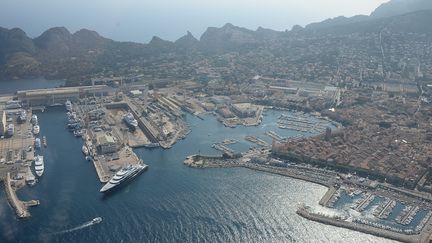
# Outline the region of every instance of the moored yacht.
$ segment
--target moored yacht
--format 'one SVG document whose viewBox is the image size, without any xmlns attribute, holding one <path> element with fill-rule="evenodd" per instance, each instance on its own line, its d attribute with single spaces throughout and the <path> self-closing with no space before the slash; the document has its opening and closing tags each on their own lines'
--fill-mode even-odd
<svg viewBox="0 0 432 243">
<path fill-rule="evenodd" d="M 38 124 L 38 118 L 36 114 L 33 114 L 31 118 L 31 123 L 34 125 Z"/>
<path fill-rule="evenodd" d="M 72 104 L 70 100 L 67 100 L 65 103 L 66 110 L 70 112 L 72 111 Z"/>
<path fill-rule="evenodd" d="M 37 155 L 35 159 L 35 171 L 37 175 L 37 176 L 41 177 L 44 172 L 44 157 L 39 155 Z"/>
<path fill-rule="evenodd" d="M 89 153 L 89 151 L 86 145 L 83 145 L 82 148 L 82 152 L 85 153 L 83 154 L 87 156 Z"/>
<path fill-rule="evenodd" d="M 34 144 L 35 148 L 39 149 L 40 147 L 41 149 L 41 142 L 40 138 L 36 138 Z"/>
<path fill-rule="evenodd" d="M 39 124 L 38 126 L 37 124 L 33 126 L 33 133 L 34 135 L 38 135 L 40 131 L 40 129 Z"/>
<path fill-rule="evenodd" d="M 110 191 L 124 183 L 128 181 L 129 181 L 135 177 L 148 167 L 148 165 L 142 164 L 139 164 L 135 165 L 129 165 L 125 167 L 120 170 L 112 177 L 110 181 L 103 186 L 100 191 L 101 192 L 106 192 Z"/>
</svg>

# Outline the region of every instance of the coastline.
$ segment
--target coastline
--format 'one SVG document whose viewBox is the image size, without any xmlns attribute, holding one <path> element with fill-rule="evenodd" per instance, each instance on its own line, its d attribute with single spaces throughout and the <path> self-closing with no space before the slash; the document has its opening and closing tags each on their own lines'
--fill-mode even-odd
<svg viewBox="0 0 432 243">
<path fill-rule="evenodd" d="M 404 234 L 355 222 L 334 218 L 307 211 L 307 207 L 304 206 L 297 209 L 296 213 L 306 219 L 329 225 L 348 229 L 376 236 L 403 242 L 422 242 L 426 243 L 432 240 L 432 217 L 429 218 L 420 233 L 416 234 Z M 190 167 L 203 169 L 208 168 L 244 168 L 288 177 L 324 186 L 328 188 L 327 192 L 322 197 L 319 202 L 320 206 L 325 206 L 331 199 L 336 192 L 335 183 L 333 180 L 331 184 L 315 178 L 311 173 L 308 177 L 285 170 L 278 169 L 272 165 L 272 167 L 263 165 L 253 165 L 249 163 L 228 162 L 224 161 L 223 157 L 215 157 L 209 156 L 206 161 L 206 156 L 190 155 L 184 162 L 185 165 Z M 193 156 L 201 157 L 201 160 L 193 160 Z"/>
</svg>

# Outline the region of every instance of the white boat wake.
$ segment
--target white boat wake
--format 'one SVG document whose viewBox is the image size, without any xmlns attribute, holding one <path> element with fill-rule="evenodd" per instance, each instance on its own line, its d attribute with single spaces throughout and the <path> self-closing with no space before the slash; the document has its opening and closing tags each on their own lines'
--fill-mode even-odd
<svg viewBox="0 0 432 243">
<path fill-rule="evenodd" d="M 99 223 L 103 220 L 100 218 L 96 218 L 92 220 L 91 220 L 80 225 L 76 227 L 69 229 L 53 233 L 50 235 L 54 235 L 68 233 L 83 229 Z"/>
</svg>

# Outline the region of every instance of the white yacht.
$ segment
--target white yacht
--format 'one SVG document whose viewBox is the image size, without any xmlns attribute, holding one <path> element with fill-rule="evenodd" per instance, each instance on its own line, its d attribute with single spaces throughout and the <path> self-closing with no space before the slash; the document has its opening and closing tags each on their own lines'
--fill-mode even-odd
<svg viewBox="0 0 432 243">
<path fill-rule="evenodd" d="M 37 176 L 41 177 L 44 172 L 44 160 L 43 156 L 37 155 L 35 159 L 35 171 L 37 175 Z"/>
<path fill-rule="evenodd" d="M 136 129 L 138 125 L 138 121 L 134 118 L 133 114 L 129 112 L 129 113 L 124 116 L 123 119 L 127 125 L 133 129 Z"/>
<path fill-rule="evenodd" d="M 147 165 L 143 164 L 139 164 L 135 165 L 129 165 L 123 168 L 116 173 L 109 182 L 104 185 L 101 189 L 100 192 L 107 192 L 132 179 L 139 174 L 149 166 Z"/>
<path fill-rule="evenodd" d="M 87 156 L 89 153 L 89 151 L 86 145 L 83 145 L 82 148 L 82 152 L 85 153 L 83 154 Z"/>
<path fill-rule="evenodd" d="M 31 123 L 34 125 L 38 124 L 38 118 L 36 114 L 33 114 L 31 117 Z"/>
<path fill-rule="evenodd" d="M 41 148 L 41 142 L 40 138 L 36 138 L 34 144 L 36 149 L 37 147 L 37 149 Z"/>
<path fill-rule="evenodd" d="M 97 224 L 102 222 L 102 218 L 101 217 L 97 217 L 95 218 L 91 221 L 93 225 L 94 224 Z"/>
<path fill-rule="evenodd" d="M 38 135 L 40 131 L 40 129 L 39 124 L 38 126 L 37 124 L 33 126 L 33 133 L 34 135 Z"/>
</svg>

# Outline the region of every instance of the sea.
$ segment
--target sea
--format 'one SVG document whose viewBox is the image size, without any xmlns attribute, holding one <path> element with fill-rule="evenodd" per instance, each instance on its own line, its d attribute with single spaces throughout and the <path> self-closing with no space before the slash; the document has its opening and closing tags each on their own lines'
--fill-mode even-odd
<svg viewBox="0 0 432 243">
<path fill-rule="evenodd" d="M 48 145 L 39 152 L 45 159 L 45 174 L 34 187 L 26 187 L 18 191 L 18 197 L 23 200 L 40 199 L 40 205 L 29 209 L 33 217 L 23 220 L 17 219 L 12 208 L 8 205 L 3 189 L 0 195 L 0 242 L 267 242 L 394 242 L 389 240 L 358 232 L 310 221 L 297 215 L 296 210 L 302 203 L 317 209 L 319 201 L 328 188 L 319 185 L 278 175 L 241 168 L 219 168 L 197 169 L 184 166 L 183 161 L 189 154 L 220 154 L 210 146 L 216 142 L 221 142 L 225 139 L 237 139 L 239 143 L 229 146 L 237 151 L 244 151 L 255 145 L 245 141 L 244 137 L 252 134 L 270 143 L 270 138 L 263 133 L 271 129 L 284 136 L 296 136 L 299 132 L 280 129 L 276 126 L 277 117 L 289 111 L 266 111 L 262 124 L 258 126 L 227 128 L 210 115 L 206 116 L 203 120 L 191 115 L 186 115 L 186 119 L 192 131 L 184 140 L 180 140 L 170 149 L 134 149 L 138 155 L 150 168 L 127 185 L 111 194 L 104 195 L 99 192 L 101 186 L 92 163 L 85 160 L 81 150 L 82 140 L 73 136 L 65 127 L 66 116 L 64 107 L 51 107 L 38 114 L 41 130 L 40 136 L 46 136 Z M 57 87 L 49 81 L 39 79 L 32 82 L 44 82 L 38 86 L 32 83 L 31 88 Z M 14 89 L 29 89 L 28 82 L 12 81 Z M 89 221 L 96 217 L 100 217 L 104 220 L 98 224 L 93 224 Z M 313 134 L 302 134 L 307 137 Z"/>
</svg>

